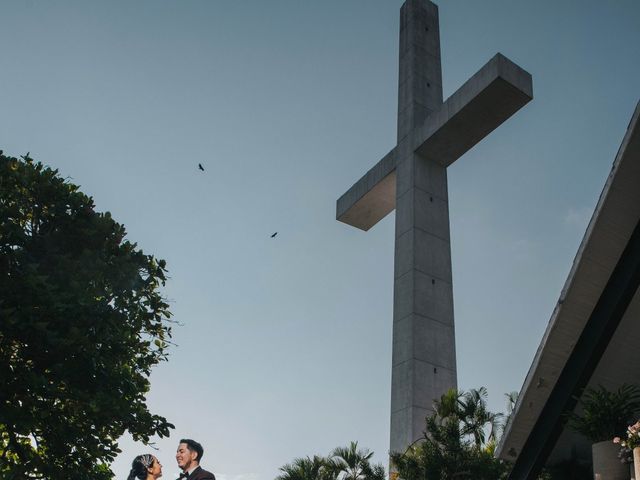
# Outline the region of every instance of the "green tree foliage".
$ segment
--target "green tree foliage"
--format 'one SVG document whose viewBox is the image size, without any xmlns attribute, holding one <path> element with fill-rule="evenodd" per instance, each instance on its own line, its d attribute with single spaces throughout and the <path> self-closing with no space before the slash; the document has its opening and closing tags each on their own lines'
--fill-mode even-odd
<svg viewBox="0 0 640 480">
<path fill-rule="evenodd" d="M 473 437 L 475 447 L 481 449 L 485 443 L 485 429 L 489 427 L 489 433 L 487 440 L 487 445 L 495 445 L 496 439 L 501 426 L 501 422 L 504 417 L 502 413 L 492 413 L 487 408 L 487 391 L 485 387 L 481 387 L 478 389 L 472 389 L 467 392 L 462 394 L 457 404 L 459 409 L 459 415 L 460 419 L 463 424 L 462 435 L 469 435 Z"/>
<path fill-rule="evenodd" d="M 422 439 L 409 447 L 406 452 L 395 452 L 391 454 L 391 460 L 398 472 L 398 476 L 404 480 L 451 480 L 455 479 L 494 480 L 506 478 L 510 465 L 494 457 L 495 437 L 502 415 L 489 412 L 486 405 L 486 389 L 482 388 L 461 393 L 454 389 L 447 392 L 434 404 L 435 413 L 426 419 L 426 428 Z M 489 436 L 484 435 L 489 429 Z"/>
<path fill-rule="evenodd" d="M 25 156 L 20 159 L 5 156 L 0 153 L 0 477 L 8 479 L 46 478 L 79 480 L 113 478 L 108 465 L 119 452 L 117 439 L 127 430 L 135 440 L 148 443 L 153 435 L 167 436 L 172 425 L 164 418 L 149 412 L 145 399 L 151 367 L 165 358 L 172 324 L 168 307 L 158 291 L 165 282 L 165 262 L 143 253 L 136 244 L 125 240 L 125 229 L 106 213 L 95 212 L 93 200 L 53 170 Z"/>
<path fill-rule="evenodd" d="M 379 464 L 370 464 L 373 453 L 365 449 L 358 449 L 357 442 L 351 442 L 349 446 L 335 448 L 328 457 L 314 455 L 313 457 L 297 458 L 291 463 L 279 468 L 282 473 L 275 480 L 385 480 L 385 471 L 383 466 Z"/>
<path fill-rule="evenodd" d="M 282 474 L 275 478 L 278 480 L 336 480 L 330 468 L 329 463 L 325 457 L 314 455 L 313 458 L 308 457 L 304 458 L 297 458 L 291 463 L 279 468 Z"/>
<path fill-rule="evenodd" d="M 379 464 L 371 464 L 371 459 L 374 453 L 366 449 L 362 450 L 358 448 L 357 442 L 351 442 L 348 447 L 337 447 L 330 455 L 329 461 L 330 467 L 338 480 L 385 480 L 385 471 L 383 466 Z"/>
</svg>

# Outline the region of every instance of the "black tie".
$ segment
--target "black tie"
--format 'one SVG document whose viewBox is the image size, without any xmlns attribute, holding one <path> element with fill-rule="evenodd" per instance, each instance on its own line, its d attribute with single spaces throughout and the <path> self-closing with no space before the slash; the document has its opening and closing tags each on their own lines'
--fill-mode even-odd
<svg viewBox="0 0 640 480">
<path fill-rule="evenodd" d="M 180 473 L 179 478 L 178 480 L 180 480 L 184 478 L 185 479 L 187 479 L 189 475 L 189 474 L 185 472 L 181 472 L 183 473 Z"/>
</svg>

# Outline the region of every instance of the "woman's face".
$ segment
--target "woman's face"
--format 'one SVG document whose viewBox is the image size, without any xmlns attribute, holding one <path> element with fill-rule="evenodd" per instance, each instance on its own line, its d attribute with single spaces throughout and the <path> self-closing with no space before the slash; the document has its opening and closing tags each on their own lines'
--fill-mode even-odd
<svg viewBox="0 0 640 480">
<path fill-rule="evenodd" d="M 162 475 L 162 466 L 158 459 L 155 456 L 152 465 L 148 469 L 149 474 L 155 479 L 161 477 Z"/>
</svg>

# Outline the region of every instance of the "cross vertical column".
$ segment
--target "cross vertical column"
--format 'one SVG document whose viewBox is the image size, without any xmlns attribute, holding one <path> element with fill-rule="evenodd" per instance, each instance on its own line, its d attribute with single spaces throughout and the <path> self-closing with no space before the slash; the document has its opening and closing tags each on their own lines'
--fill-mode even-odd
<svg viewBox="0 0 640 480">
<path fill-rule="evenodd" d="M 401 10 L 400 35 L 398 110 L 398 135 L 395 200 L 396 211 L 395 242 L 392 385 L 391 411 L 390 450 L 401 452 L 423 434 L 426 416 L 432 411 L 433 400 L 449 389 L 457 385 L 456 368 L 451 260 L 446 167 L 431 160 L 424 159 L 413 151 L 411 133 L 425 121 L 428 116 L 442 106 L 442 82 L 440 52 L 438 10 L 436 5 L 426 0 L 407 0 Z"/>
<path fill-rule="evenodd" d="M 397 144 L 336 201 L 336 219 L 366 231 L 396 208 L 395 245 L 392 381 L 390 451 L 400 452 L 420 437 L 425 425 L 425 417 L 432 411 L 433 401 L 449 389 L 457 386 L 451 258 L 446 168 L 454 162 L 533 98 L 531 75 L 502 55 L 498 53 L 443 103 L 437 6 L 427 0 L 406 0 L 401 9 L 400 35 Z"/>
<path fill-rule="evenodd" d="M 438 10 L 436 5 L 429 1 L 419 0 L 408 0 L 401 6 L 400 17 L 399 60 L 398 115 L 397 133 L 398 143 L 404 138 L 416 127 L 421 125 L 429 115 L 439 108 L 443 104 Z"/>
</svg>

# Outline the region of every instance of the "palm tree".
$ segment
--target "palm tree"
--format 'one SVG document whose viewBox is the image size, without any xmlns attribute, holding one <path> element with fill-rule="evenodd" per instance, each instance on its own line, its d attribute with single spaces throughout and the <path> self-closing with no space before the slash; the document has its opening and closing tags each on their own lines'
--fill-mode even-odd
<svg viewBox="0 0 640 480">
<path fill-rule="evenodd" d="M 492 413 L 487 408 L 487 391 L 485 387 L 481 387 L 478 389 L 472 389 L 461 396 L 460 403 L 460 419 L 463 424 L 463 434 L 473 436 L 475 447 L 480 449 L 485 443 L 485 427 L 490 426 L 488 442 L 495 442 L 503 415 L 499 413 Z"/>
<path fill-rule="evenodd" d="M 503 434 L 509 421 L 513 413 L 519 395 L 519 391 L 511 391 L 513 392 L 505 393 L 504 395 L 507 401 L 507 409 L 506 413 L 503 417 L 500 428 Z"/>
<path fill-rule="evenodd" d="M 506 411 L 507 418 L 511 415 L 514 409 L 519 395 L 519 391 L 512 391 L 512 392 L 504 394 L 507 400 L 507 413 Z"/>
<path fill-rule="evenodd" d="M 489 412 L 487 405 L 487 393 L 485 387 L 464 393 L 452 388 L 434 402 L 434 413 L 427 417 L 423 438 L 408 448 L 405 453 L 391 452 L 391 459 L 397 470 L 400 477 L 406 480 L 423 480 L 428 479 L 457 480 L 467 479 L 482 480 L 494 480 L 507 478 L 508 466 L 493 456 L 497 428 L 502 415 Z M 488 427 L 490 427 L 489 435 L 485 443 Z"/>
<path fill-rule="evenodd" d="M 351 442 L 348 447 L 339 447 L 333 450 L 329 459 L 333 473 L 340 480 L 385 480 L 385 471 L 383 466 L 379 464 L 371 465 L 370 461 L 374 453 L 366 449 L 360 451 L 357 447 L 357 442 Z"/>
<path fill-rule="evenodd" d="M 303 458 L 295 458 L 291 464 L 285 465 L 279 469 L 283 473 L 276 478 L 276 480 L 336 480 L 336 476 L 334 475 L 331 466 L 326 458 L 315 455 L 311 458 L 309 457 Z"/>
<path fill-rule="evenodd" d="M 451 388 L 444 393 L 439 399 L 434 400 L 434 407 L 435 413 L 440 419 L 453 418 L 460 418 L 460 409 L 462 394 L 456 388 Z"/>
<path fill-rule="evenodd" d="M 496 441 L 503 415 L 499 413 L 492 413 L 487 408 L 487 391 L 484 386 L 478 389 L 472 389 L 467 392 L 460 392 L 455 389 L 450 389 L 434 402 L 434 412 L 438 421 L 441 425 L 450 424 L 458 424 L 461 438 L 472 436 L 475 447 L 479 449 L 485 445 L 485 439 L 489 444 Z M 489 429 L 489 437 L 485 437 L 487 425 Z"/>
</svg>

